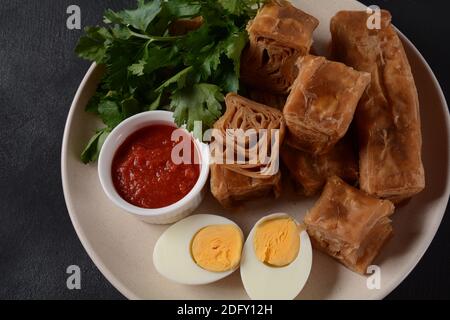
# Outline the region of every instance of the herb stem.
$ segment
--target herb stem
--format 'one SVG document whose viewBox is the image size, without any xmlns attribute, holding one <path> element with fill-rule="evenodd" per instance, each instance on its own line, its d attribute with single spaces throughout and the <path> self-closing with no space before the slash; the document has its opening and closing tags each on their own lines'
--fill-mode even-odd
<svg viewBox="0 0 450 320">
<path fill-rule="evenodd" d="M 129 30 L 130 34 L 133 36 L 144 39 L 150 40 L 150 42 L 169 42 L 177 40 L 183 38 L 183 36 L 151 36 L 135 32 L 131 30 Z"/>
<path fill-rule="evenodd" d="M 185 68 L 163 83 L 156 89 L 155 88 L 155 92 L 160 92 L 166 87 L 170 84 L 175 82 L 180 78 L 191 71 L 193 68 L 194 67 L 190 66 L 186 68 Z"/>
</svg>

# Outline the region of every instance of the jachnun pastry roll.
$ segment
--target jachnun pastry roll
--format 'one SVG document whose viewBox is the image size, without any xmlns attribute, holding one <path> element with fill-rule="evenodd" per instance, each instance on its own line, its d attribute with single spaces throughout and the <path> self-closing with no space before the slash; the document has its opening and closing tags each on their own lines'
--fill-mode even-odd
<svg viewBox="0 0 450 320">
<path fill-rule="evenodd" d="M 226 166 L 218 164 L 211 164 L 211 174 L 210 185 L 212 194 L 222 206 L 228 208 L 236 206 L 241 202 L 267 196 L 273 196 L 277 198 L 281 193 L 281 172 L 263 179 L 244 175 L 237 173 L 226 168 Z"/>
<path fill-rule="evenodd" d="M 287 168 L 291 177 L 294 181 L 298 191 L 306 196 L 312 196 L 321 191 L 328 178 L 335 175 L 352 184 L 358 180 L 358 161 L 350 137 L 346 136 L 337 143 L 327 154 L 315 156 L 309 153 L 292 148 L 285 144 L 281 150 L 281 157 L 284 164 Z"/>
<path fill-rule="evenodd" d="M 308 54 L 313 41 L 312 36 L 319 23 L 317 19 L 291 5 L 288 1 L 280 0 L 275 0 L 269 2 L 262 7 L 256 16 L 249 24 L 247 29 L 249 34 L 249 44 L 242 54 L 241 63 L 241 80 L 246 84 L 252 87 L 268 91 L 277 94 L 287 94 L 297 74 L 295 63 L 298 57 Z"/>
<path fill-rule="evenodd" d="M 327 153 L 346 133 L 353 119 L 356 108 L 361 97 L 370 81 L 370 74 L 358 71 L 341 63 L 330 61 L 323 57 L 309 55 L 298 59 L 297 65 L 299 72 L 286 102 L 283 112 L 289 132 L 287 142 L 292 147 L 317 155 Z"/>
<path fill-rule="evenodd" d="M 343 11 L 336 14 L 331 21 L 332 45 L 332 53 L 334 58 L 360 71 L 368 72 L 372 75 L 371 82 L 361 100 L 355 114 L 356 125 L 359 142 L 360 174 L 360 186 L 362 190 L 377 197 L 399 202 L 420 192 L 425 186 L 425 176 L 421 156 L 422 138 L 418 95 L 411 69 L 404 48 L 398 35 L 391 23 L 391 14 L 382 9 L 380 29 L 369 29 L 367 23 L 369 15 L 364 11 Z"/>
<path fill-rule="evenodd" d="M 215 152 L 218 148 L 213 147 L 213 158 L 215 163 L 211 169 L 211 191 L 214 197 L 225 206 L 229 206 L 237 201 L 246 200 L 265 195 L 271 190 L 276 197 L 280 194 L 281 184 L 281 174 L 279 168 L 279 151 L 285 135 L 285 124 L 281 111 L 253 101 L 233 93 L 229 93 L 225 98 L 226 112 L 214 125 L 216 133 L 213 145 L 220 146 L 221 151 L 219 157 Z"/>
<path fill-rule="evenodd" d="M 362 191 L 350 186 L 338 177 L 334 176 L 329 178 L 322 194 L 312 209 L 309 210 L 304 220 L 313 245 L 317 249 L 321 250 L 336 259 L 350 269 L 361 274 L 365 274 L 367 270 L 386 242 L 392 235 L 393 231 L 390 217 L 394 211 L 394 205 L 388 200 L 381 200 L 368 195 Z"/>
</svg>

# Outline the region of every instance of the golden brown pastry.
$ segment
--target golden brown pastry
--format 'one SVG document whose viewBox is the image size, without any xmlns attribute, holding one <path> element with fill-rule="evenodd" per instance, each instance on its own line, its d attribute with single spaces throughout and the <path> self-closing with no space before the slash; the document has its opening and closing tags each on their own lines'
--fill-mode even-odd
<svg viewBox="0 0 450 320">
<path fill-rule="evenodd" d="M 288 144 L 293 147 L 316 155 L 327 153 L 346 133 L 353 118 L 356 107 L 360 98 L 370 81 L 370 74 L 357 71 L 340 63 L 329 61 L 325 58 L 310 55 L 299 58 L 297 65 L 300 70 L 289 95 L 283 112 L 289 132 Z"/>
<path fill-rule="evenodd" d="M 241 78 L 243 82 L 252 87 L 269 91 L 276 94 L 287 94 L 289 89 L 295 78 L 297 71 L 295 66 L 295 62 L 299 56 L 308 54 L 312 43 L 312 35 L 319 23 L 317 19 L 296 8 L 287 1 L 281 0 L 269 2 L 261 9 L 253 20 L 249 24 L 247 29 L 249 34 L 249 44 L 247 48 L 243 53 L 241 60 Z"/>
<path fill-rule="evenodd" d="M 212 164 L 211 167 L 211 180 L 210 178 L 211 191 L 213 195 L 219 202 L 223 206 L 227 208 L 233 207 L 240 202 L 270 195 L 277 197 L 281 194 L 281 172 L 263 179 L 246 176 L 227 169 L 224 165 Z"/>
<path fill-rule="evenodd" d="M 384 244 L 392 236 L 392 225 L 389 217 L 394 211 L 394 205 L 388 200 L 381 200 L 370 196 L 359 190 L 348 185 L 337 176 L 329 178 L 321 196 L 314 206 L 307 214 L 304 220 L 314 247 L 335 258 L 353 271 L 363 274 L 367 273 L 367 268 L 378 254 Z"/>
<path fill-rule="evenodd" d="M 216 146 L 223 146 L 222 155 L 216 155 L 217 150 L 213 150 L 213 161 L 217 164 L 212 166 L 211 175 L 211 191 L 215 198 L 226 206 L 235 201 L 248 199 L 267 194 L 269 190 L 274 190 L 274 194 L 278 197 L 280 188 L 279 155 L 279 148 L 283 141 L 285 133 L 285 125 L 282 114 L 279 110 L 257 103 L 233 93 L 226 95 L 225 101 L 227 109 L 223 116 L 215 123 L 214 128 L 217 134 L 213 143 Z"/>
<path fill-rule="evenodd" d="M 372 80 L 367 92 L 363 95 L 355 115 L 360 153 L 360 181 L 361 189 L 372 195 L 397 202 L 410 197 L 419 192 L 425 187 L 424 171 L 421 158 L 421 148 L 422 142 L 418 95 L 414 80 L 408 60 L 401 42 L 394 28 L 391 24 L 391 16 L 389 12 L 383 10 L 381 14 L 381 29 L 368 30 L 367 25 L 367 12 L 347 11 L 340 12 L 331 20 L 332 44 L 333 57 L 361 71 L 370 72 L 372 76 Z"/>
<path fill-rule="evenodd" d="M 224 158 L 222 162 L 227 169 L 248 176 L 265 179 L 269 176 L 277 173 L 279 166 L 279 151 L 285 135 L 285 123 L 282 114 L 279 110 L 257 103 L 234 93 L 230 93 L 225 97 L 226 111 L 222 117 L 214 124 L 214 128 L 221 133 L 216 138 L 219 143 L 225 146 L 223 156 L 225 157 L 231 154 L 234 162 L 230 163 Z M 239 132 L 235 130 L 239 130 L 241 134 L 238 136 L 232 136 Z M 263 158 L 259 157 L 263 153 L 268 156 Z M 254 137 L 253 141 L 250 141 L 250 136 Z M 227 136 L 232 138 L 227 140 Z M 239 158 L 242 163 L 238 163 Z"/>
<path fill-rule="evenodd" d="M 290 147 L 285 144 L 281 150 L 281 157 L 283 161 L 300 192 L 307 196 L 311 196 L 322 190 L 328 178 L 334 175 L 338 176 L 348 182 L 353 183 L 358 180 L 358 164 L 350 137 L 347 136 L 342 139 L 333 147 L 329 153 L 322 155 L 315 156 L 305 152 Z"/>
</svg>

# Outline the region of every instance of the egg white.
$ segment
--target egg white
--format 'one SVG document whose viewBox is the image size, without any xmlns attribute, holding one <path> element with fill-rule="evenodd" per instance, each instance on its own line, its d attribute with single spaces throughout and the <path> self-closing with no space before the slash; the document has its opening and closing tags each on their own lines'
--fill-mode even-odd
<svg viewBox="0 0 450 320">
<path fill-rule="evenodd" d="M 219 280 L 233 273 L 240 265 L 236 266 L 234 269 L 223 272 L 212 272 L 204 269 L 197 265 L 191 255 L 191 242 L 196 233 L 201 229 L 210 225 L 231 224 L 237 227 L 240 232 L 243 240 L 242 231 L 238 225 L 225 217 L 207 214 L 199 214 L 190 216 L 176 223 L 167 229 L 156 242 L 153 253 L 153 263 L 157 271 L 162 275 L 170 280 L 183 284 L 192 285 L 198 285 L 211 283 Z"/>
<path fill-rule="evenodd" d="M 248 295 L 251 299 L 272 300 L 290 300 L 295 298 L 303 288 L 309 276 L 312 264 L 312 251 L 310 239 L 306 231 L 299 232 L 300 242 L 300 246 L 299 253 L 294 261 L 288 265 L 283 267 L 271 267 L 260 261 L 256 255 L 254 249 L 253 240 L 256 229 L 258 225 L 265 221 L 280 218 L 292 217 L 286 214 L 279 213 L 267 216 L 259 220 L 255 225 L 248 236 L 243 248 L 240 270 L 242 281 L 245 289 Z"/>
</svg>

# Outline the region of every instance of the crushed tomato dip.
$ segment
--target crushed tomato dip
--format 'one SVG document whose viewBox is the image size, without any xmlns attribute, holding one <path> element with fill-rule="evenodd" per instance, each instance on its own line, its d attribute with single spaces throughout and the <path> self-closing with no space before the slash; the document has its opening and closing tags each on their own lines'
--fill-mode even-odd
<svg viewBox="0 0 450 320">
<path fill-rule="evenodd" d="M 116 152 L 112 164 L 112 177 L 115 188 L 122 198 L 133 205 L 144 208 L 160 208 L 173 204 L 187 195 L 194 186 L 199 178 L 200 168 L 199 164 L 194 162 L 196 150 L 193 140 L 187 132 L 182 138 L 191 140 L 191 161 L 187 163 L 175 164 L 172 160 L 172 150 L 178 142 L 171 139 L 173 133 L 177 128 L 168 124 L 155 124 L 138 130 L 129 136 Z"/>
</svg>

